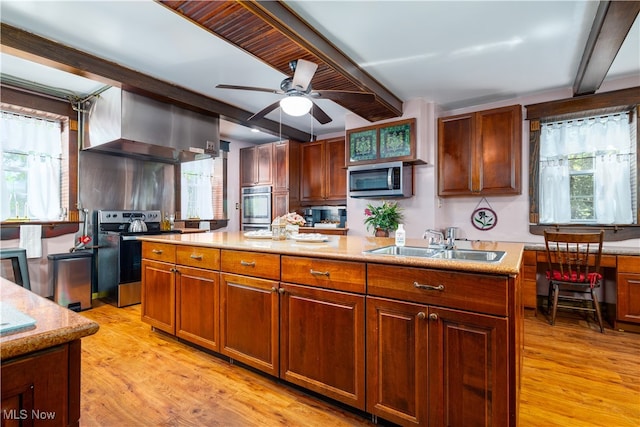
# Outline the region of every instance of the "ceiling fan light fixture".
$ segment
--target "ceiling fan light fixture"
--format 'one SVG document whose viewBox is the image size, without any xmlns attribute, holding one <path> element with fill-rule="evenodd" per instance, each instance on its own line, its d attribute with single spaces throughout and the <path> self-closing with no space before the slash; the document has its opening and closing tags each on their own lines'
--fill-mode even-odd
<svg viewBox="0 0 640 427">
<path fill-rule="evenodd" d="M 305 97 L 300 95 L 291 95 L 283 98 L 280 102 L 280 106 L 285 113 L 292 116 L 301 116 L 306 114 L 310 111 L 313 104 L 312 101 Z"/>
</svg>

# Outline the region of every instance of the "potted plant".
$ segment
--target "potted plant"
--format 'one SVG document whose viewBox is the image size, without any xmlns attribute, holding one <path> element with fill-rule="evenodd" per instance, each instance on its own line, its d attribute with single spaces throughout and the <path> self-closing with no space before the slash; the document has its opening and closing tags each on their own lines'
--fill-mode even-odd
<svg viewBox="0 0 640 427">
<path fill-rule="evenodd" d="M 365 216 L 364 222 L 368 231 L 373 231 L 377 237 L 389 237 L 389 231 L 396 230 L 403 216 L 402 215 L 401 209 L 396 202 L 391 203 L 384 200 L 381 206 L 375 206 L 368 204 L 364 212 Z"/>
</svg>

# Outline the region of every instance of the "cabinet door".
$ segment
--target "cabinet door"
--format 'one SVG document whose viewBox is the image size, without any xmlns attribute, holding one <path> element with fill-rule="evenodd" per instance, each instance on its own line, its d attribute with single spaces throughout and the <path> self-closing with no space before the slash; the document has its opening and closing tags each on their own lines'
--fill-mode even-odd
<svg viewBox="0 0 640 427">
<path fill-rule="evenodd" d="M 289 147 L 288 142 L 280 142 L 274 144 L 273 151 L 274 149 L 273 158 L 274 159 L 273 166 L 273 192 L 278 192 L 289 191 Z"/>
<path fill-rule="evenodd" d="M 274 376 L 278 376 L 278 322 L 279 316 L 278 293 L 278 282 L 244 276 L 222 273 L 220 277 L 220 352 L 230 357 Z"/>
<path fill-rule="evenodd" d="M 507 336 L 507 319 L 485 315 L 435 307 L 431 306 L 429 310 L 428 374 L 429 378 L 429 426 L 509 426 L 509 401 L 515 401 L 515 397 L 510 399 L 507 379 L 509 370 Z"/>
<path fill-rule="evenodd" d="M 264 144 L 256 146 L 256 155 L 255 159 L 256 163 L 256 185 L 268 185 L 272 184 L 273 144 Z"/>
<path fill-rule="evenodd" d="M 257 180 L 256 175 L 255 157 L 256 149 L 255 147 L 247 147 L 239 150 L 240 154 L 239 164 L 240 168 L 240 186 L 251 186 L 256 185 Z"/>
<path fill-rule="evenodd" d="M 427 397 L 427 364 L 428 322 L 425 317 L 428 311 L 426 306 L 383 299 L 367 297 L 367 318 L 366 322 L 367 346 L 367 402 L 366 411 L 392 422 L 402 425 L 427 425 L 429 403 Z"/>
<path fill-rule="evenodd" d="M 473 165 L 473 149 L 475 130 L 475 124 L 472 114 L 461 115 L 438 119 L 438 175 L 439 195 L 444 196 L 470 194 L 472 189 Z"/>
<path fill-rule="evenodd" d="M 272 193 L 272 217 L 274 218 L 285 215 L 289 212 L 289 191 L 283 192 L 276 192 Z"/>
<path fill-rule="evenodd" d="M 326 181 L 325 188 L 325 196 L 326 200 L 345 200 L 347 195 L 347 173 L 345 167 L 345 142 L 344 138 L 326 140 L 325 145 L 325 168 L 325 177 Z"/>
<path fill-rule="evenodd" d="M 175 273 L 174 264 L 153 261 L 142 259 L 142 266 L 141 309 L 142 317 L 142 321 L 171 334 L 175 334 Z"/>
<path fill-rule="evenodd" d="M 476 161 L 479 166 L 479 171 L 478 183 L 473 183 L 472 187 L 474 191 L 479 191 L 483 194 L 520 194 L 521 190 L 521 148 L 522 144 L 521 133 L 522 118 L 520 105 L 476 112 L 476 135 L 477 145 L 475 151 Z"/>
<path fill-rule="evenodd" d="M 325 155 L 325 146 L 323 141 L 303 144 L 301 148 L 301 175 L 300 198 L 302 202 L 307 202 L 324 200 L 324 190 L 325 180 L 324 175 L 325 167 L 324 163 Z"/>
<path fill-rule="evenodd" d="M 617 321 L 637 323 L 640 324 L 640 274 L 618 273 L 617 278 L 617 308 L 616 319 Z M 635 262 L 640 262 L 640 260 L 636 260 Z"/>
<path fill-rule="evenodd" d="M 78 339 L 77 344 L 73 343 L 60 345 L 24 356 L 2 361 L 1 374 L 1 396 L 2 426 L 77 426 L 80 413 L 80 347 Z M 78 377 L 77 388 L 70 389 L 70 370 L 77 371 L 72 373 Z M 71 360 L 77 361 L 77 366 L 72 365 Z M 75 350 L 76 354 L 70 355 L 70 350 Z"/>
<path fill-rule="evenodd" d="M 219 351 L 219 272 L 177 265 L 176 286 L 177 291 L 176 302 L 176 335 L 181 338 L 214 351 Z"/>
<path fill-rule="evenodd" d="M 363 410 L 365 405 L 365 376 L 364 317 L 365 297 L 360 295 L 288 284 L 282 284 L 281 315 L 281 328 L 280 375 L 283 379 L 357 408 Z"/>
</svg>

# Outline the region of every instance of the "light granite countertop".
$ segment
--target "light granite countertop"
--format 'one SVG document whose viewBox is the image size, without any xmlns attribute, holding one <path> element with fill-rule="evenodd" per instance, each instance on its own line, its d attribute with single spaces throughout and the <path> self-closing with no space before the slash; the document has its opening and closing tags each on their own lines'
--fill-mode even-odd
<svg viewBox="0 0 640 427">
<path fill-rule="evenodd" d="M 8 359 L 69 342 L 96 333 L 99 328 L 99 324 L 73 311 L 67 309 L 22 287 L 0 277 L 0 296 L 2 301 L 36 320 L 35 326 L 5 333 L 0 336 L 0 360 L 4 361 Z"/>
<path fill-rule="evenodd" d="M 216 233 L 177 235 L 173 234 L 165 235 L 141 236 L 137 239 L 145 241 L 209 247 L 215 248 L 276 253 L 286 255 L 309 256 L 335 259 L 430 268 L 495 274 L 514 275 L 519 274 L 524 244 L 482 241 L 457 241 L 456 246 L 460 249 L 468 249 L 502 251 L 506 253 L 500 262 L 482 262 L 463 260 L 434 259 L 422 257 L 379 255 L 369 254 L 364 251 L 394 244 L 394 238 L 385 238 L 354 236 L 325 236 L 328 241 L 315 243 L 290 240 L 253 239 L 244 237 L 243 232 L 216 232 Z M 407 239 L 406 246 L 427 247 L 427 242 L 422 239 Z"/>
</svg>

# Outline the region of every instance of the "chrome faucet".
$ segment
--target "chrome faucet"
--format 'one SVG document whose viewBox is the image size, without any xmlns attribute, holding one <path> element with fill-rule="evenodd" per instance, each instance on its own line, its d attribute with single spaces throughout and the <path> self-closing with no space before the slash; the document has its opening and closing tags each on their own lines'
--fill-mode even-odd
<svg viewBox="0 0 640 427">
<path fill-rule="evenodd" d="M 423 239 L 428 240 L 429 247 L 436 247 L 446 249 L 452 249 L 454 242 L 447 239 L 445 242 L 445 235 L 440 231 L 432 229 L 426 229 L 423 235 Z"/>
</svg>

